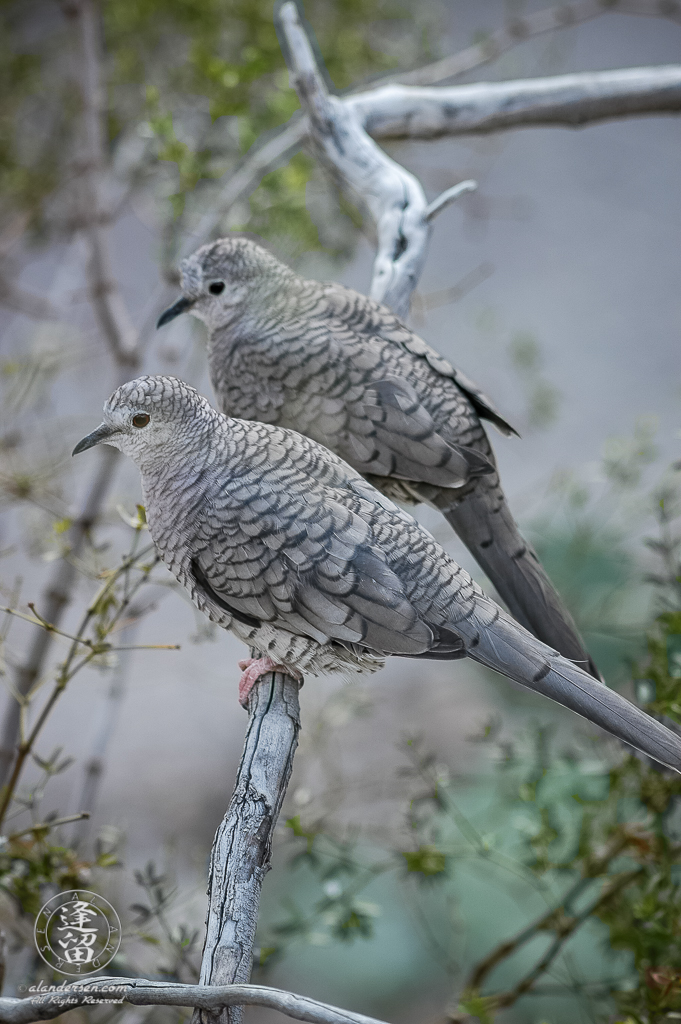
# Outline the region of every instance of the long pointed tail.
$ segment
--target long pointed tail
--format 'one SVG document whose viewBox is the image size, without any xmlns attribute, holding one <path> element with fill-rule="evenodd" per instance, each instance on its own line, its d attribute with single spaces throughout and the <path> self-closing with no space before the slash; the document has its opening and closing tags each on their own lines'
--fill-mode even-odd
<svg viewBox="0 0 681 1024">
<path fill-rule="evenodd" d="M 627 700 L 545 645 L 507 615 L 490 599 L 482 595 L 476 601 L 475 614 L 465 622 L 459 621 L 454 628 L 465 637 L 468 657 L 507 676 L 522 685 L 544 695 L 570 709 L 663 764 L 681 773 L 681 737 L 652 718 Z"/>
<path fill-rule="evenodd" d="M 468 496 L 457 506 L 444 511 L 444 515 L 487 575 L 515 618 L 535 636 L 570 660 L 580 665 L 595 678 L 600 679 L 600 674 L 585 648 L 574 621 L 531 547 L 521 535 L 504 498 L 499 490 L 491 491 L 481 482 L 476 491 Z"/>
</svg>

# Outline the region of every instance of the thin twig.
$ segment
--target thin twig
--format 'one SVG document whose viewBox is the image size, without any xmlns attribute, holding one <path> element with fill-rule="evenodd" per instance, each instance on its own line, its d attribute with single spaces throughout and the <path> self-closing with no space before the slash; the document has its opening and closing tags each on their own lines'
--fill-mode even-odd
<svg viewBox="0 0 681 1024">
<path fill-rule="evenodd" d="M 56 566 L 46 585 L 41 602 L 42 614 L 53 626 L 58 627 L 69 604 L 78 576 L 75 561 L 81 553 L 94 523 L 99 515 L 111 485 L 120 456 L 118 450 L 103 445 L 93 477 L 78 515 L 66 535 L 70 557 L 62 559 Z M 14 695 L 10 696 L 4 716 L 0 738 L 0 786 L 5 784 L 16 752 L 22 709 L 26 699 L 41 675 L 55 635 L 53 631 L 39 630 L 31 642 L 26 659 L 15 671 Z"/>
<path fill-rule="evenodd" d="M 532 988 L 536 980 L 546 972 L 567 941 L 581 925 L 645 872 L 645 867 L 639 869 L 625 873 L 613 881 L 599 898 L 581 913 L 568 920 L 559 930 L 549 948 L 536 966 L 524 976 L 512 990 L 494 997 L 495 1005 L 501 1009 L 512 1005 Z"/>
<path fill-rule="evenodd" d="M 32 833 L 47 831 L 59 826 L 65 824 L 81 821 L 90 817 L 90 813 L 85 811 L 48 821 L 36 823 L 18 832 L 12 833 L 6 839 L 12 841 Z"/>
<path fill-rule="evenodd" d="M 645 872 L 645 868 L 639 868 L 620 875 L 611 880 L 599 897 L 583 911 L 571 917 L 565 917 L 556 923 L 554 939 L 537 964 L 510 990 L 485 997 L 486 1009 L 490 1012 L 511 1006 L 520 998 L 532 990 L 538 978 L 545 974 L 568 940 L 585 922 Z M 467 1014 L 456 1014 L 448 1014 L 448 1020 L 454 1024 L 473 1024 L 474 1018 Z M 472 989 L 465 989 L 462 997 L 467 998 L 472 993 Z M 496 962 L 491 964 L 490 970 L 505 957 L 500 957 Z M 526 930 L 535 934 L 534 925 Z M 578 892 L 573 892 L 572 899 L 576 896 Z"/>
<path fill-rule="evenodd" d="M 583 866 L 584 875 L 576 880 L 563 897 L 561 901 L 523 929 L 512 938 L 501 943 L 473 968 L 464 986 L 466 990 L 479 991 L 487 977 L 496 966 L 515 952 L 541 931 L 556 930 L 554 926 L 564 918 L 566 911 L 585 890 L 590 885 L 606 872 L 611 861 L 622 853 L 631 839 L 625 832 L 621 832 L 608 844 L 599 856 L 587 860 Z"/>
<path fill-rule="evenodd" d="M 182 255 L 187 255 L 211 236 L 234 206 L 251 195 L 260 184 L 264 176 L 291 158 L 301 147 L 307 136 L 308 130 L 307 119 L 296 114 L 290 121 L 263 143 L 260 139 L 253 145 L 240 165 L 228 172 L 226 183 L 211 206 L 211 210 L 203 216 L 195 228 L 185 239 L 182 246 Z"/>
<path fill-rule="evenodd" d="M 571 27 L 606 13 L 623 13 L 640 16 L 666 17 L 681 24 L 681 10 L 676 3 L 665 4 L 649 0 L 574 0 L 522 16 L 517 15 L 509 19 L 502 28 L 488 34 L 482 42 L 417 70 L 405 73 L 393 73 L 389 78 L 404 84 L 415 85 L 430 85 L 459 76 L 496 59 L 503 53 L 522 42 L 547 32 Z"/>
<path fill-rule="evenodd" d="M 141 586 L 148 580 L 150 573 L 158 558 L 154 559 L 150 565 L 141 567 L 140 576 L 136 583 L 132 586 L 107 624 L 106 633 L 97 643 L 88 643 L 83 635 L 96 615 L 102 598 L 110 591 L 120 577 L 126 575 L 130 569 L 131 557 L 127 556 L 119 567 L 111 573 L 98 593 L 88 607 L 72 640 L 65 660 L 60 667 L 51 693 L 41 710 L 28 736 L 20 741 L 9 780 L 0 792 L 0 826 L 4 820 L 26 761 L 53 708 L 71 679 L 96 657 L 113 649 L 104 643 L 105 637 L 112 633 L 125 612 L 130 602 Z M 44 635 L 53 635 L 55 629 L 51 622 L 43 618 L 42 631 Z M 177 645 L 154 645 L 154 649 L 178 649 Z M 79 661 L 75 661 L 83 645 L 89 650 Z M 28 692 L 22 702 L 17 702 L 20 711 L 26 707 Z M 133 542 L 133 552 L 136 548 L 139 530 Z"/>
</svg>

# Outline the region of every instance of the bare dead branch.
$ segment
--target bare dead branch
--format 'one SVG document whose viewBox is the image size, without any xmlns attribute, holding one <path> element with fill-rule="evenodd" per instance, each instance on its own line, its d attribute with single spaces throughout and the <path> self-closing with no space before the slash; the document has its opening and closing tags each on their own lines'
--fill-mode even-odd
<svg viewBox="0 0 681 1024">
<path fill-rule="evenodd" d="M 430 138 L 484 133 L 526 126 L 552 126 L 579 127 L 599 121 L 654 114 L 677 114 L 681 112 L 681 65 L 661 67 L 647 67 L 573 74 L 544 78 L 444 87 L 423 88 L 394 85 L 349 97 L 344 101 L 355 110 L 362 127 L 375 138 Z"/>
<path fill-rule="evenodd" d="M 270 865 L 272 838 L 291 774 L 300 724 L 298 696 L 299 683 L 291 677 L 278 673 L 267 673 L 252 689 L 248 705 L 249 723 L 243 752 L 230 804 L 215 837 L 211 857 L 206 937 L 199 982 L 204 985 L 223 985 L 249 981 L 262 884 Z M 242 1007 L 233 1006 L 209 1017 L 197 1009 L 193 1024 L 240 1024 L 243 1014 Z"/>
<path fill-rule="evenodd" d="M 477 189 L 477 183 L 473 180 L 466 180 L 447 189 L 443 193 L 427 206 L 424 215 L 426 220 L 430 221 L 458 199 L 462 195 Z"/>
<path fill-rule="evenodd" d="M 342 187 L 371 214 L 377 228 L 377 250 L 369 296 L 384 303 L 401 315 L 407 315 L 411 294 L 422 272 L 430 230 L 425 214 L 428 206 L 423 190 L 417 179 L 385 154 L 367 135 L 351 106 L 337 97 L 329 94 L 294 2 L 287 2 L 280 8 L 279 17 L 288 50 L 286 56 L 292 80 L 309 123 L 309 140 L 315 153 Z"/>
<path fill-rule="evenodd" d="M 89 532 L 99 514 L 108 492 L 120 457 L 118 451 L 105 445 L 98 454 L 97 468 L 78 515 L 67 534 L 70 557 L 58 562 L 45 588 L 41 602 L 42 616 L 54 626 L 58 626 L 71 599 L 72 592 L 78 577 L 75 562 L 81 552 Z M 26 660 L 15 672 L 14 692 L 19 699 L 10 694 L 0 735 L 0 787 L 5 785 L 17 751 L 22 705 L 21 701 L 26 699 L 41 674 L 55 635 L 53 631 L 41 629 L 36 631 L 30 646 Z"/>
<path fill-rule="evenodd" d="M 194 1007 L 207 1011 L 219 1011 L 226 1007 L 253 1005 L 275 1009 L 294 1019 L 317 1024 L 384 1024 L 376 1019 L 328 1005 L 307 997 L 276 988 L 245 984 L 221 986 L 186 985 L 167 982 L 111 977 L 79 982 L 65 987 L 57 992 L 34 995 L 24 999 L 0 998 L 0 1024 L 32 1024 L 37 1021 L 52 1019 L 75 1007 L 100 1002 L 121 1001 L 140 1006 L 158 1005 Z"/>
<path fill-rule="evenodd" d="M 428 86 L 451 79 L 491 62 L 513 47 L 529 39 L 547 32 L 572 27 L 604 14 L 613 13 L 667 18 L 681 25 L 681 2 L 674 0 L 578 0 L 509 19 L 504 27 L 488 35 L 484 41 L 412 72 L 396 72 L 379 78 L 364 89 L 351 91 L 344 99 L 366 96 L 366 112 L 370 109 L 369 95 L 384 90 L 389 82 L 413 86 Z M 308 133 L 307 118 L 296 117 L 264 144 L 256 143 L 238 169 L 230 174 L 213 211 L 204 216 L 182 248 L 185 255 L 204 241 L 218 228 L 220 222 L 233 206 L 249 196 L 258 186 L 263 176 L 290 158 L 306 140 Z M 602 115 L 598 120 L 607 117 L 623 117 L 645 113 L 658 113 L 657 109 L 628 111 L 623 98 L 615 113 Z M 375 131 L 368 116 L 364 127 L 373 138 L 391 138 L 390 128 L 382 135 L 377 124 Z M 573 119 L 556 122 L 570 126 L 587 122 Z M 412 136 L 404 130 L 399 137 L 434 137 L 419 133 Z M 485 131 L 494 129 L 470 127 L 469 131 Z M 536 124 L 555 122 L 527 121 Z M 571 111 L 578 118 L 579 111 Z M 637 103 L 635 95 L 631 102 Z"/>
<path fill-rule="evenodd" d="M 639 68 L 500 83 L 485 83 L 427 89 L 393 84 L 340 98 L 329 94 L 294 3 L 288 2 L 281 7 L 279 17 L 288 51 L 287 62 L 306 117 L 293 122 L 246 160 L 221 197 L 221 217 L 231 203 L 255 190 L 263 173 L 290 155 L 304 138 L 338 183 L 375 220 L 378 244 L 369 294 L 405 317 L 425 260 L 431 219 L 467 189 L 457 185 L 428 205 L 419 181 L 384 153 L 371 139 L 422 138 L 487 132 L 529 125 L 561 125 L 573 127 L 608 119 L 681 111 L 681 67 Z M 542 13 L 546 29 L 563 24 L 568 16 L 565 7 Z M 601 2 L 578 5 L 583 19 L 602 12 Z M 215 226 L 215 218 L 205 217 L 192 239 Z"/>
<path fill-rule="evenodd" d="M 103 335 L 117 364 L 131 368 L 139 366 L 138 336 L 114 275 L 110 247 L 110 230 L 107 217 L 104 212 L 103 179 L 107 160 L 106 147 L 105 95 L 101 75 L 101 42 L 99 36 L 98 12 L 95 0 L 71 0 L 66 11 L 77 25 L 81 43 L 81 90 L 83 105 L 84 154 L 80 183 L 80 202 L 84 233 L 89 249 L 88 275 L 91 301 Z"/>
</svg>

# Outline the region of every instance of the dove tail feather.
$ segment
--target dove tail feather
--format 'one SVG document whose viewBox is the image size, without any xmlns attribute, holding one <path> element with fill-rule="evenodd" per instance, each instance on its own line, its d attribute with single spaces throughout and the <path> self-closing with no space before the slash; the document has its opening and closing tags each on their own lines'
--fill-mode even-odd
<svg viewBox="0 0 681 1024">
<path fill-rule="evenodd" d="M 468 653 L 472 659 L 507 676 L 521 685 L 544 695 L 575 712 L 664 765 L 681 772 L 681 737 L 574 664 L 544 645 L 505 614 L 501 614 L 490 623 L 482 625 L 479 607 L 475 617 L 479 641 Z M 485 605 L 495 606 L 487 599 L 482 599 Z"/>
<path fill-rule="evenodd" d="M 538 639 L 557 650 L 565 657 L 581 666 L 595 678 L 600 679 L 600 674 L 585 648 L 574 621 L 530 545 L 522 537 L 505 500 L 496 487 L 494 491 L 479 486 L 474 493 L 466 497 L 459 505 L 444 511 L 445 516 L 491 581 L 513 616 Z"/>
</svg>

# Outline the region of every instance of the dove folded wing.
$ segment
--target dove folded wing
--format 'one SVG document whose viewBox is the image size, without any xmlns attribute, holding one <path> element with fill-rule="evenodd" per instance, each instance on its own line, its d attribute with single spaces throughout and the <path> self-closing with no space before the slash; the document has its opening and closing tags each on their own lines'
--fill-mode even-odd
<svg viewBox="0 0 681 1024">
<path fill-rule="evenodd" d="M 373 542 L 369 524 L 352 510 L 328 498 L 321 504 L 312 494 L 279 510 L 270 508 L 266 516 L 261 516 L 258 536 L 251 535 L 248 508 L 240 510 L 242 531 L 230 532 L 230 545 L 224 545 L 225 532 L 212 530 L 210 519 L 202 525 L 191 562 L 194 581 L 203 596 L 244 624 L 257 626 L 266 623 L 283 630 L 312 638 L 322 644 L 332 641 L 362 647 L 374 652 L 412 657 L 457 658 L 466 656 L 462 639 L 454 631 L 422 620 L 409 598 L 402 582 L 388 564 L 382 551 Z M 262 511 L 266 496 L 262 494 L 249 505 Z M 395 508 L 396 520 L 400 521 L 402 513 Z"/>
<path fill-rule="evenodd" d="M 425 341 L 415 334 L 388 308 L 363 295 L 338 285 L 326 288 L 325 297 L 328 313 L 339 320 L 344 329 L 350 327 L 358 337 L 378 337 L 397 344 L 414 356 L 424 359 L 435 372 L 446 378 L 450 378 L 469 399 L 480 417 L 493 423 L 503 435 L 508 436 L 519 433 L 503 417 L 489 398 L 467 377 L 428 345 Z"/>
<path fill-rule="evenodd" d="M 494 465 L 481 454 L 469 448 L 445 441 L 440 435 L 430 414 L 421 403 L 416 391 L 407 381 L 396 377 L 387 377 L 368 386 L 360 399 L 349 406 L 346 428 L 337 443 L 338 453 L 363 474 L 384 477 L 391 477 L 443 487 L 454 488 L 462 486 L 470 477 L 494 472 Z"/>
</svg>

